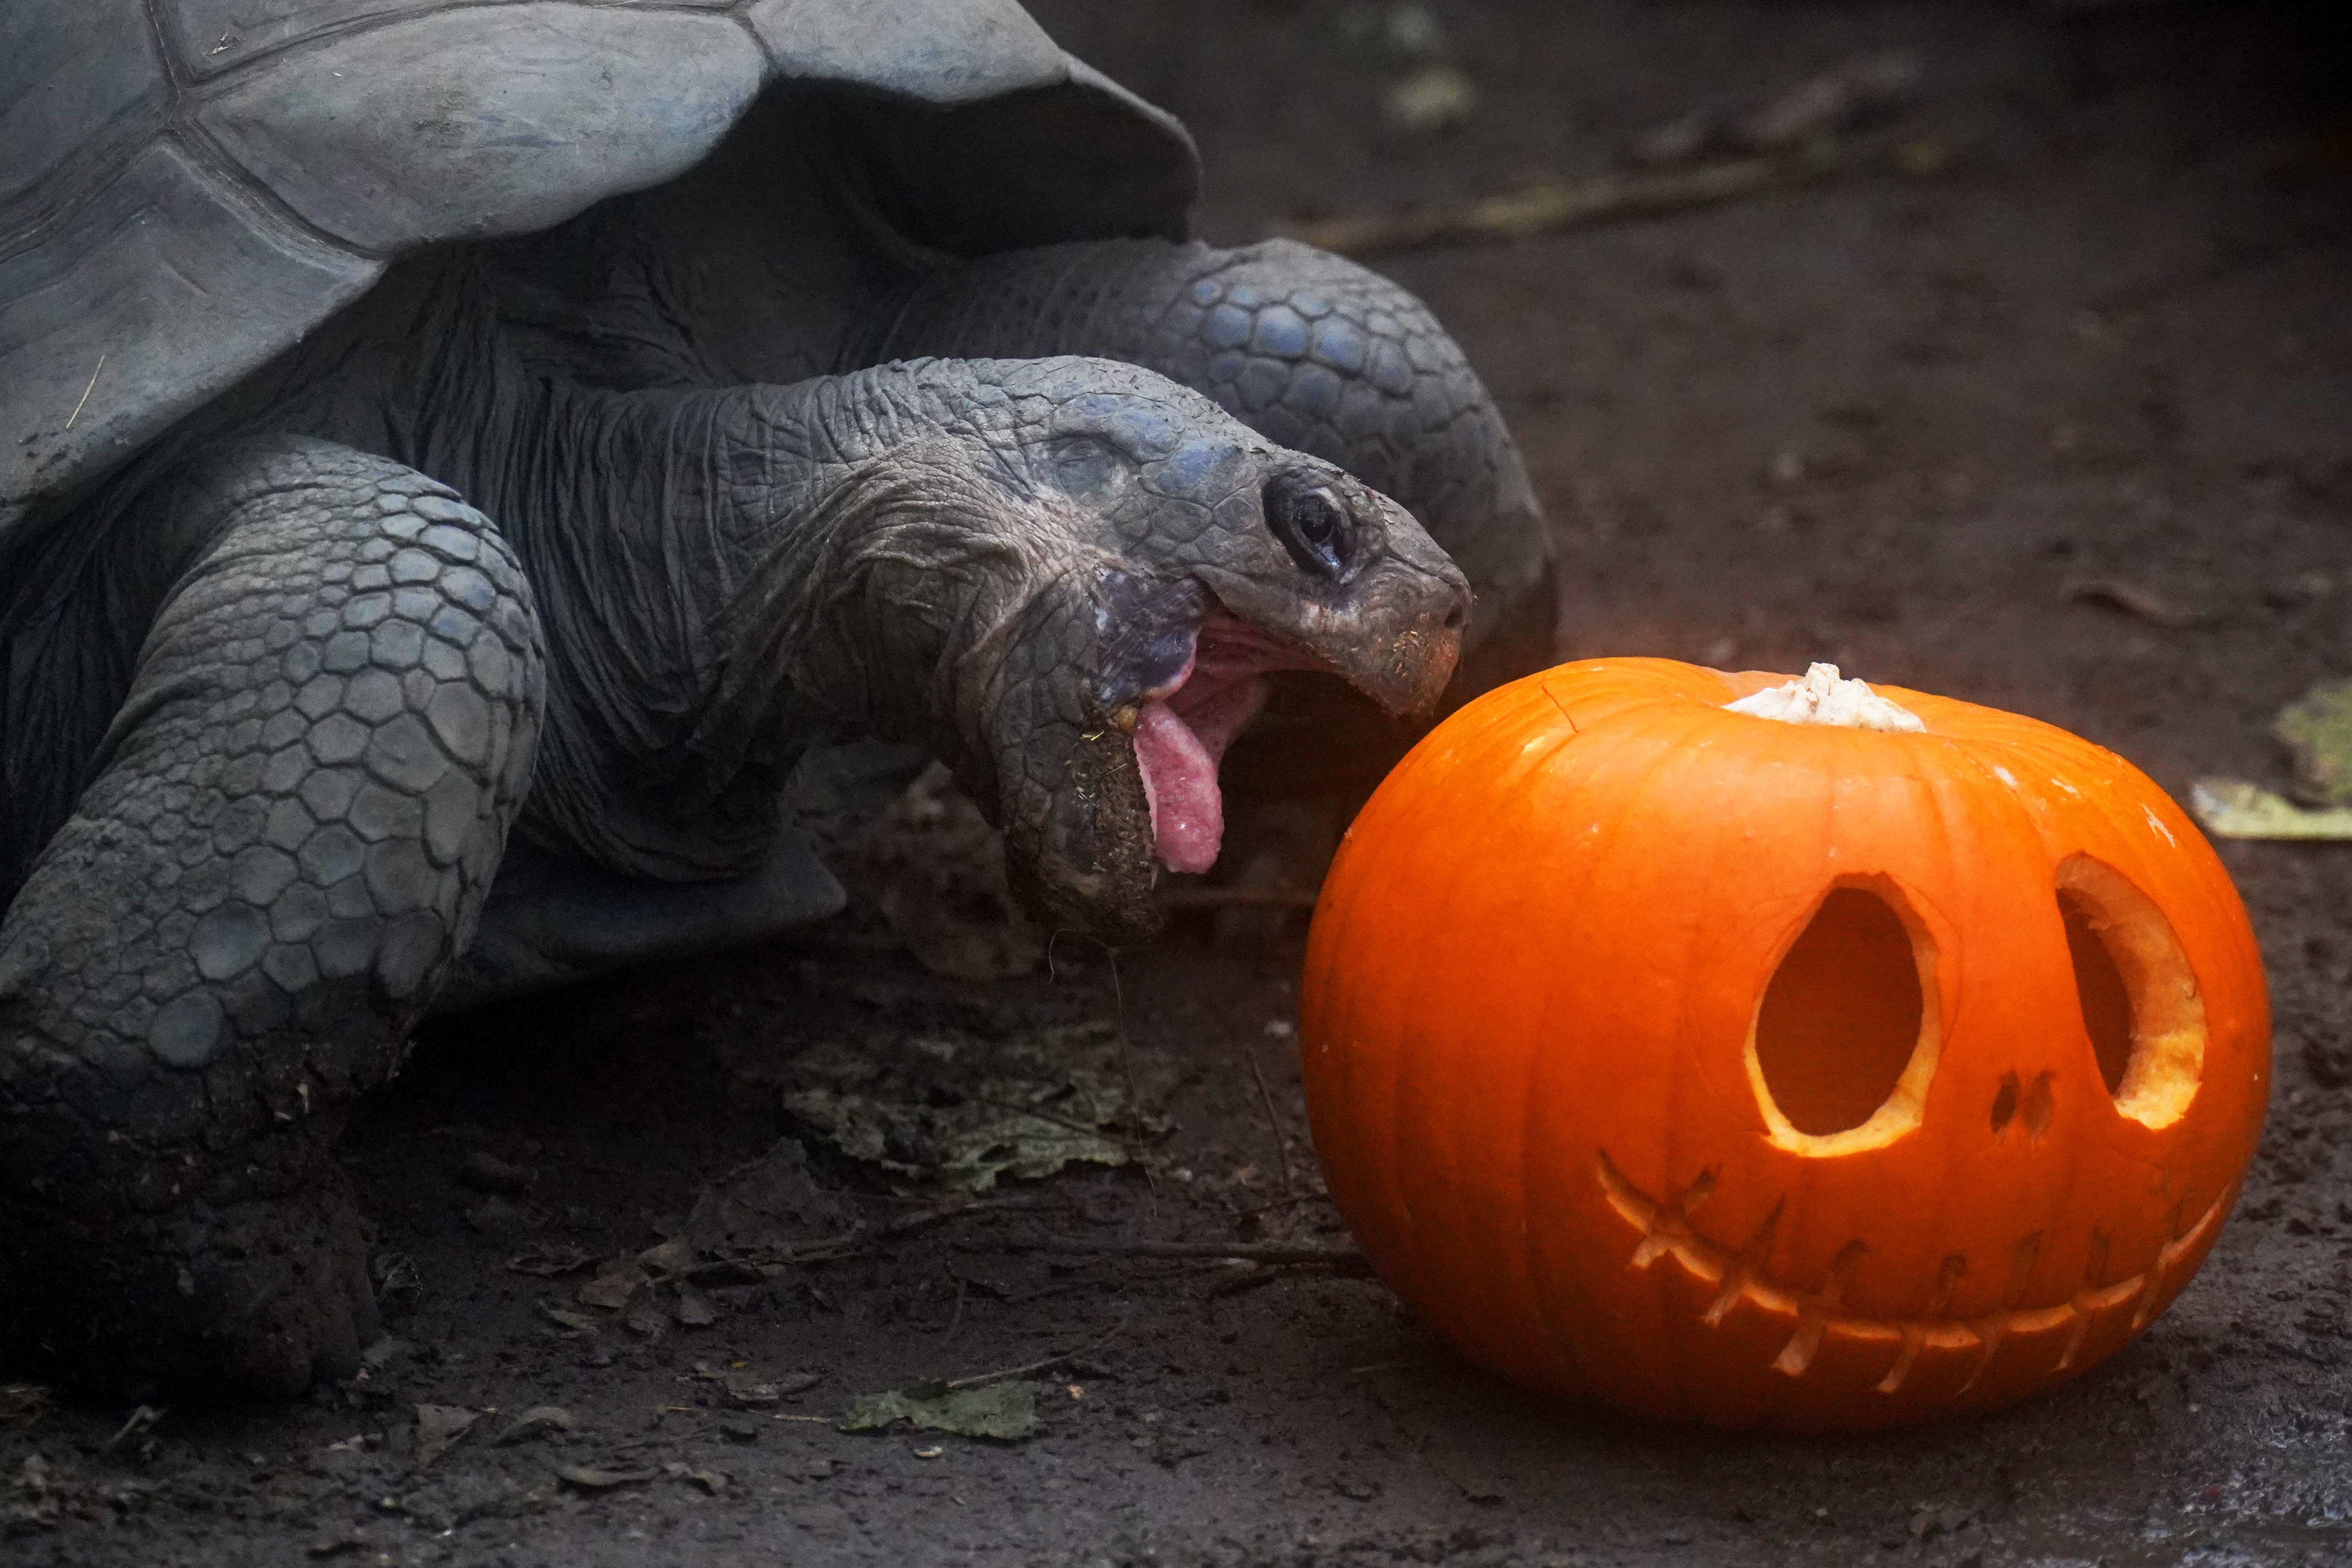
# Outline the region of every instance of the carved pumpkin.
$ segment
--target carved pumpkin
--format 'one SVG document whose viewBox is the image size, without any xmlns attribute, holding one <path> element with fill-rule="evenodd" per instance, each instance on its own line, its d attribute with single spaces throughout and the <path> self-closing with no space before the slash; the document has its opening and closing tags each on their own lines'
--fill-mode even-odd
<svg viewBox="0 0 2352 1568">
<path fill-rule="evenodd" d="M 2113 1355 L 2169 1303 L 2213 1246 L 2260 1134 L 2269 1068 L 2268 1006 L 2256 944 L 2227 873 L 2184 813 L 2130 763 L 2054 727 L 1974 705 L 1812 673 L 1804 683 L 1641 658 L 1572 663 L 1496 689 L 1441 725 L 1387 779 L 1349 831 L 1318 905 L 1302 994 L 1302 1047 L 1313 1129 L 1332 1195 L 1375 1267 L 1412 1308 L 1471 1358 L 1521 1383 L 1664 1418 L 1803 1430 L 1868 1428 L 2013 1402 Z"/>
</svg>

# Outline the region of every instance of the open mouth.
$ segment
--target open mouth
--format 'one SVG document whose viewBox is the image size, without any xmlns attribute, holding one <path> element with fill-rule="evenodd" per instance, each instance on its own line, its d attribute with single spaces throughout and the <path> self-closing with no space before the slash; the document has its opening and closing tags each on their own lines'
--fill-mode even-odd
<svg viewBox="0 0 2352 1568">
<path fill-rule="evenodd" d="M 2193 1273 L 2197 1247 L 2230 1211 L 2237 1189 L 2225 1189 L 2198 1218 L 2158 1247 L 2151 1266 L 2123 1279 L 2106 1279 L 2105 1247 L 2094 1252 L 2082 1289 L 2066 1300 L 2042 1306 L 2013 1304 L 1969 1318 L 1948 1315 L 1952 1289 L 1969 1261 L 1959 1255 L 1946 1258 L 1944 1281 L 1927 1315 L 1909 1319 L 1870 1318 L 1844 1307 L 1843 1270 L 1869 1249 L 1857 1238 L 1840 1252 L 1823 1289 L 1811 1292 L 1775 1281 L 1759 1268 L 1752 1252 L 1722 1246 L 1696 1231 L 1688 1216 L 1713 1186 L 1713 1172 L 1661 1202 L 1634 1186 L 1602 1149 L 1595 1171 L 1608 1202 L 1619 1215 L 1642 1233 L 1626 1267 L 1642 1273 L 1666 1257 L 1717 1294 L 1698 1321 L 1716 1330 L 1735 1311 L 1759 1313 L 1788 1327 L 1789 1336 L 1771 1368 L 1793 1379 L 1808 1373 L 1825 1342 L 1844 1354 L 1874 1351 L 1885 1367 L 1875 1392 L 1895 1395 L 1921 1364 L 1960 1355 L 1968 1370 L 1953 1394 L 1968 1393 L 2008 1342 L 2043 1344 L 2057 1371 L 2074 1366 L 2095 1323 L 2127 1312 L 2130 1332 L 2143 1329 L 2165 1302 L 2184 1257 Z"/>
<path fill-rule="evenodd" d="M 1305 650 L 1253 626 L 1218 606 L 1211 608 L 1194 636 L 1192 658 L 1173 679 L 1142 695 L 1133 731 L 1134 749 L 1150 816 L 1156 858 L 1171 871 L 1196 873 L 1207 871 L 1217 859 L 1223 830 L 1223 810 L 1218 771 L 1226 749 L 1264 708 L 1271 693 L 1270 673 L 1326 668 Z"/>
</svg>

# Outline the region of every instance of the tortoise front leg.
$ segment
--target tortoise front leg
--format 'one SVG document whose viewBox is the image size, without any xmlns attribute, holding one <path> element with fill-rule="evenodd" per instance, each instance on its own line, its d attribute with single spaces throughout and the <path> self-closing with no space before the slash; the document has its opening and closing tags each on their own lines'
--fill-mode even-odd
<svg viewBox="0 0 2352 1568">
<path fill-rule="evenodd" d="M 529 779 L 542 704 L 540 630 L 523 576 L 493 527 L 445 488 L 400 465 L 319 442 L 271 437 L 210 457 L 148 489 L 77 576 L 59 631 L 98 630 L 160 551 L 183 552 L 139 648 L 129 692 L 83 775 L 89 779 L 0 922 L 0 1305 L 14 1337 L 32 1339 L 72 1374 L 110 1383 L 290 1392 L 352 1367 L 376 1322 L 358 1212 L 330 1149 L 352 1097 L 385 1079 L 475 920 Z"/>
</svg>

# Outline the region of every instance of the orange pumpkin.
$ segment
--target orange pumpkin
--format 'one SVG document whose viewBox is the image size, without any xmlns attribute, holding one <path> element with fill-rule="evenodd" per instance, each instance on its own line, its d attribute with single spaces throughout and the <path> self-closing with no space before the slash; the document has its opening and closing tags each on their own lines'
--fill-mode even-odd
<svg viewBox="0 0 2352 1568">
<path fill-rule="evenodd" d="M 1858 1430 L 2004 1405 L 2084 1372 L 2129 1342 L 2192 1277 L 2226 1219 L 2261 1131 L 2270 1033 L 2262 964 L 2240 900 L 2206 840 L 2158 787 L 2121 758 L 2047 724 L 1962 702 L 1851 682 L 1615 658 L 1567 665 L 1492 691 L 1432 732 L 1386 781 L 1349 832 L 1315 914 L 1302 996 L 1301 1042 L 1314 1134 L 1333 1196 L 1374 1266 L 1410 1306 L 1469 1357 L 1518 1382 L 1653 1416 L 1734 1426 Z"/>
</svg>

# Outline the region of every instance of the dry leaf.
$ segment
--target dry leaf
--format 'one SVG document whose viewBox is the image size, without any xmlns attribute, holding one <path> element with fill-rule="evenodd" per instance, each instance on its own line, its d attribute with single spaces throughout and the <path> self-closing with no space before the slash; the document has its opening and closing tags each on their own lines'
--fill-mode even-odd
<svg viewBox="0 0 2352 1568">
<path fill-rule="evenodd" d="M 616 1258 L 606 1263 L 593 1279 L 583 1284 L 577 1292 L 577 1299 L 584 1304 L 616 1310 L 625 1306 L 636 1290 L 646 1283 L 646 1276 L 633 1258 Z"/>
<path fill-rule="evenodd" d="M 415 1406 L 416 1423 L 416 1464 L 421 1468 L 431 1464 L 472 1429 L 479 1419 L 479 1413 L 469 1408 L 420 1404 Z"/>
<path fill-rule="evenodd" d="M 563 1407 L 552 1405 L 540 1405 L 528 1408 L 502 1433 L 494 1440 L 496 1446 L 505 1446 L 534 1438 L 552 1430 L 571 1431 L 576 1428 L 576 1418 Z"/>
<path fill-rule="evenodd" d="M 1033 1386 L 1025 1383 L 1003 1382 L 975 1388 L 950 1389 L 936 1384 L 864 1396 L 853 1402 L 842 1418 L 840 1429 L 852 1432 L 882 1430 L 902 1420 L 915 1428 L 1007 1441 L 1025 1439 L 1042 1430 Z"/>
<path fill-rule="evenodd" d="M 2114 609 L 2166 629 L 2183 629 L 2201 625 L 2210 616 L 2178 604 L 2152 587 L 2112 578 L 2082 579 L 2069 584 L 2066 596 L 2073 601 Z"/>
<path fill-rule="evenodd" d="M 681 1462 L 670 1462 L 664 1465 L 663 1471 L 671 1478 L 700 1486 L 707 1494 L 715 1496 L 728 1486 L 729 1479 L 723 1472 L 696 1468 Z"/>
<path fill-rule="evenodd" d="M 541 1278 L 552 1278 L 586 1268 L 593 1261 L 590 1255 L 573 1245 L 533 1242 L 505 1261 L 504 1268 L 509 1271 Z"/>
<path fill-rule="evenodd" d="M 603 1490 L 653 1480 L 659 1472 L 650 1468 L 626 1470 L 615 1470 L 565 1464 L 551 1467 L 554 1474 L 566 1483 L 584 1490 Z"/>
<path fill-rule="evenodd" d="M 2210 778 L 2197 781 L 2191 787 L 2189 803 L 2192 813 L 2210 833 L 2223 838 L 2284 840 L 2352 840 L 2352 806 L 2306 807 L 2242 779 Z"/>
</svg>

